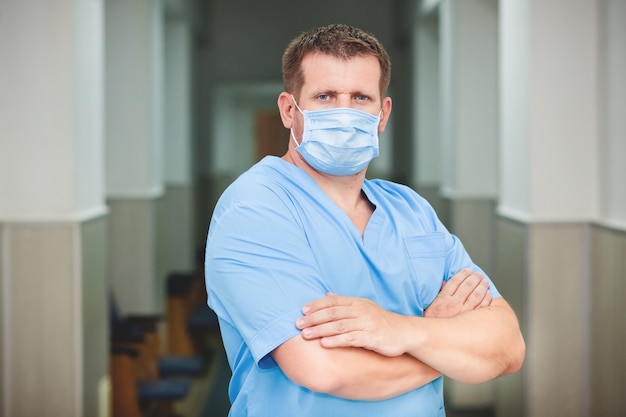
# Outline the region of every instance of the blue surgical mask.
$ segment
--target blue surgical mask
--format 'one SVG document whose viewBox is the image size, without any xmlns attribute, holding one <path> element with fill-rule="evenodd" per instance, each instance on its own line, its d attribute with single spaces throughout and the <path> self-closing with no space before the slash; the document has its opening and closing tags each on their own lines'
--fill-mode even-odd
<svg viewBox="0 0 626 417">
<path fill-rule="evenodd" d="M 311 111 L 301 110 L 292 95 L 297 109 L 303 114 L 304 124 L 302 142 L 298 144 L 292 129 L 291 134 L 297 146 L 296 149 L 308 164 L 318 171 L 335 176 L 344 176 L 356 174 L 364 169 L 373 158 L 377 157 L 379 153 L 378 142 L 378 128 L 380 117 L 361 111 L 349 108 L 335 108 Z"/>
</svg>

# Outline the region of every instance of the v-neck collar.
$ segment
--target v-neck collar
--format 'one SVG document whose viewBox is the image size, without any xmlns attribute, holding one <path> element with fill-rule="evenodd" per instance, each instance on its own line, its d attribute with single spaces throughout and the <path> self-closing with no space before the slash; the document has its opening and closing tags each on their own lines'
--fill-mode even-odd
<svg viewBox="0 0 626 417">
<path fill-rule="evenodd" d="M 312 197 L 325 201 L 325 206 L 336 215 L 341 217 L 357 241 L 364 245 L 369 246 L 374 244 L 380 234 L 381 227 L 384 223 L 384 214 L 380 208 L 377 200 L 370 189 L 369 180 L 365 179 L 361 188 L 361 191 L 374 208 L 362 236 L 360 231 L 354 224 L 347 213 L 336 204 L 334 200 L 323 190 L 313 178 L 301 169 L 287 161 L 275 156 L 267 156 L 265 159 L 269 164 L 282 171 L 294 182 L 304 188 L 310 193 Z"/>
</svg>

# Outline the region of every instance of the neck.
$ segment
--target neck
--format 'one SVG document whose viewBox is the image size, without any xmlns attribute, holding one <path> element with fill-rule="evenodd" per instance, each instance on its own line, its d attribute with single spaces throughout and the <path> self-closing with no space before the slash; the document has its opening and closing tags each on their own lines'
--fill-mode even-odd
<svg viewBox="0 0 626 417">
<path fill-rule="evenodd" d="M 370 202 L 362 193 L 362 187 L 365 177 L 365 170 L 355 175 L 347 176 L 333 176 L 318 172 L 308 165 L 294 148 L 290 146 L 289 150 L 283 157 L 283 159 L 297 166 L 306 172 L 331 199 L 335 204 L 347 214 L 355 226 L 363 237 L 370 218 L 374 210 L 374 206 Z"/>
<path fill-rule="evenodd" d="M 363 202 L 363 197 L 361 193 L 361 189 L 365 178 L 365 170 L 355 175 L 343 176 L 334 176 L 322 173 L 317 171 L 307 164 L 296 150 L 292 146 L 283 157 L 283 159 L 297 166 L 306 172 L 331 199 L 341 208 L 348 213 Z"/>
</svg>

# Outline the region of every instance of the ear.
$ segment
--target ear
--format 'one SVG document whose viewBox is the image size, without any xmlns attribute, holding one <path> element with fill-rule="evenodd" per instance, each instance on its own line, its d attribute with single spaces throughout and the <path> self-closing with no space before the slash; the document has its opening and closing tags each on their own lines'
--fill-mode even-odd
<svg viewBox="0 0 626 417">
<path fill-rule="evenodd" d="M 285 128 L 289 129 L 292 127 L 293 119 L 293 102 L 290 94 L 286 92 L 282 92 L 279 96 L 277 102 L 282 122 Z"/>
<path fill-rule="evenodd" d="M 380 120 L 378 128 L 378 132 L 379 134 L 383 132 L 386 126 L 390 116 L 392 108 L 392 101 L 390 97 L 385 97 L 382 102 L 381 110 L 382 110 L 381 120 Z"/>
</svg>

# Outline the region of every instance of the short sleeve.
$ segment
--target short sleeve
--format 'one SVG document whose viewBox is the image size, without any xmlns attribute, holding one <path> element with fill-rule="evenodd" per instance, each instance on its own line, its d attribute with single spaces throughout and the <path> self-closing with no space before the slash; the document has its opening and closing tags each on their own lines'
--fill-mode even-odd
<svg viewBox="0 0 626 417">
<path fill-rule="evenodd" d="M 274 365 L 273 361 L 261 361 L 278 346 L 300 332 L 295 326 L 296 319 L 301 316 L 301 307 L 311 300 L 322 297 L 327 290 L 321 278 L 304 233 L 297 220 L 298 212 L 269 190 L 262 198 L 246 199 L 227 199 L 228 203 L 218 204 L 210 226 L 206 249 L 205 274 L 209 303 L 219 316 L 237 329 L 256 361 L 261 365 Z"/>
</svg>

